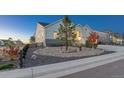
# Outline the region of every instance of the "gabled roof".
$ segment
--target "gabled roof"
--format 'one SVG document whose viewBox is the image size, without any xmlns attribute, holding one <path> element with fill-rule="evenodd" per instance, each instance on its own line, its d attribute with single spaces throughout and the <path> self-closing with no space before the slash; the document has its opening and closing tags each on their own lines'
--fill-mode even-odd
<svg viewBox="0 0 124 93">
<path fill-rule="evenodd" d="M 39 22 L 38 23 L 43 26 L 46 27 L 48 27 L 57 23 L 63 20 L 61 19 L 60 19 L 56 21 L 51 23 Z"/>
<path fill-rule="evenodd" d="M 24 43 L 22 41 L 18 40 L 16 41 L 14 41 L 16 45 L 24 45 Z"/>
<path fill-rule="evenodd" d="M 45 26 L 49 25 L 49 23 L 39 22 L 37 22 L 43 26 Z"/>
<path fill-rule="evenodd" d="M 82 25 L 82 26 L 87 28 L 91 30 L 93 30 L 89 25 L 85 24 Z"/>
<path fill-rule="evenodd" d="M 84 27 L 80 24 L 76 24 L 75 26 Z"/>
<path fill-rule="evenodd" d="M 47 25 L 45 26 L 47 27 L 51 26 L 57 23 L 62 21 L 64 19 L 60 19 Z"/>
</svg>

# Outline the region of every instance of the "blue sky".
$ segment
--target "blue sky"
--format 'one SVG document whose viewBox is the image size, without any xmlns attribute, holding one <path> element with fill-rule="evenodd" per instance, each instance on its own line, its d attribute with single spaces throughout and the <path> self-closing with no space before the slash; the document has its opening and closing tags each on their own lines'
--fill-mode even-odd
<svg viewBox="0 0 124 93">
<path fill-rule="evenodd" d="M 22 15 L 18 16 L 14 15 L 16 16 L 11 15 L 7 16 L 1 15 L 0 18 L 0 39 L 6 39 L 10 37 L 12 37 L 14 39 L 20 39 L 25 42 L 28 42 L 28 40 L 34 33 L 36 27 L 36 23 L 39 21 L 41 22 L 50 23 L 62 18 L 64 17 L 59 15 L 55 16 L 49 15 L 50 16 L 44 15 L 31 15 L 33 16 L 27 15 L 28 16 L 24 15 L 24 16 Z M 76 15 L 72 15 L 74 16 L 69 16 L 69 17 L 72 21 L 73 22 L 77 24 L 86 24 L 93 28 L 94 29 L 101 31 L 110 30 L 112 30 L 114 32 L 124 33 L 124 16 L 120 16 L 114 15 L 116 16 L 111 15 L 105 16 L 107 15 L 100 16 L 102 15 L 81 15 L 83 16 Z"/>
</svg>

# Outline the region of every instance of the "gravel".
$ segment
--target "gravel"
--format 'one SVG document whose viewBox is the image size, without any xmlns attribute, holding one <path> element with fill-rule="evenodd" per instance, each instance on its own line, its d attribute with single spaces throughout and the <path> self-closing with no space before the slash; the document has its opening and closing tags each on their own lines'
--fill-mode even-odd
<svg viewBox="0 0 124 93">
<path fill-rule="evenodd" d="M 74 47 L 70 47 L 69 49 L 70 50 L 66 52 L 64 48 L 63 47 L 61 52 L 61 47 L 48 47 L 41 49 L 40 47 L 38 48 L 29 48 L 27 54 L 26 59 L 24 61 L 24 65 L 22 66 L 27 67 L 29 67 L 43 65 L 51 64 L 55 63 L 64 62 L 71 60 L 77 60 L 75 59 L 85 58 L 93 56 L 105 54 L 105 51 L 101 49 L 93 49 L 82 47 L 82 51 L 78 51 L 78 48 Z M 34 59 L 32 59 L 32 55 L 33 56 L 36 55 L 36 58 Z"/>
<path fill-rule="evenodd" d="M 65 51 L 65 48 L 60 49 L 62 48 L 60 47 L 46 47 L 48 48 L 39 49 L 33 52 L 35 54 L 39 55 L 43 55 L 57 57 L 67 57 L 65 58 L 70 57 L 82 57 L 89 56 L 98 55 L 104 53 L 104 50 L 100 49 L 87 48 L 83 47 L 82 46 L 82 51 L 79 51 L 79 49 L 75 47 L 71 47 L 70 46 L 69 51 Z"/>
</svg>

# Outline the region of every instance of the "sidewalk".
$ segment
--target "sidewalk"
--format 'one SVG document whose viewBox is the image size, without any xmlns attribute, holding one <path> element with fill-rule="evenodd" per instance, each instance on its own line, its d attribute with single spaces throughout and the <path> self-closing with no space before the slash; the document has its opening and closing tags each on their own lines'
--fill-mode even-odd
<svg viewBox="0 0 124 93">
<path fill-rule="evenodd" d="M 48 77 L 52 78 L 53 77 L 60 77 L 70 74 L 84 70 L 91 68 L 109 63 L 111 63 L 119 60 L 124 59 L 124 47 L 111 46 L 105 45 L 106 46 L 102 45 L 98 47 L 101 48 L 102 48 L 106 50 L 112 51 L 114 48 L 114 51 L 118 51 L 115 53 L 109 54 L 98 56 L 82 59 L 75 60 L 66 62 L 58 63 L 47 65 L 34 67 L 22 69 L 19 69 L 10 71 L 6 71 L 0 72 L 0 77 L 27 77 L 31 78 L 32 77 L 46 77 L 44 78 Z"/>
</svg>

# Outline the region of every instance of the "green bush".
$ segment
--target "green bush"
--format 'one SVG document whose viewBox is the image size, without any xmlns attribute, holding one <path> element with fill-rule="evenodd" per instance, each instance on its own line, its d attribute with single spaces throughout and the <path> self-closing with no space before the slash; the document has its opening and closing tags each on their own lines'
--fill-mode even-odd
<svg viewBox="0 0 124 93">
<path fill-rule="evenodd" d="M 10 69 L 14 68 L 14 64 L 3 64 L 1 65 L 0 66 L 0 70 L 3 70 Z"/>
</svg>

